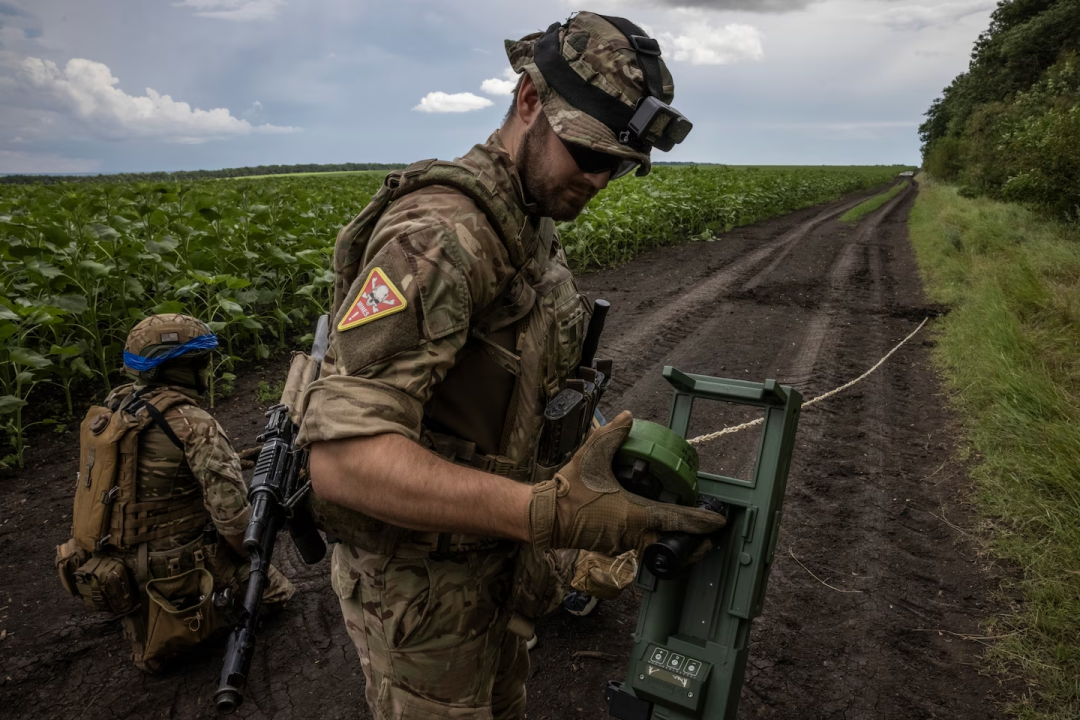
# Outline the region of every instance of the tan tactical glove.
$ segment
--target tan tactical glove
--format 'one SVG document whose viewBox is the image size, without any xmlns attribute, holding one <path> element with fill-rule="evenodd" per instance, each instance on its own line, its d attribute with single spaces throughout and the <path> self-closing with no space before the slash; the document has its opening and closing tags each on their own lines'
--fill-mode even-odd
<svg viewBox="0 0 1080 720">
<path fill-rule="evenodd" d="M 620 486 L 612 470 L 613 456 L 628 436 L 633 420 L 629 412 L 624 411 L 607 425 L 594 431 L 584 445 L 553 479 L 534 486 L 527 519 L 532 544 L 538 549 L 557 548 L 575 548 L 594 551 L 614 556 L 633 549 L 640 550 L 658 538 L 660 532 L 680 531 L 695 534 L 710 534 L 722 528 L 726 522 L 721 515 L 709 511 L 652 501 L 628 492 Z"/>
</svg>

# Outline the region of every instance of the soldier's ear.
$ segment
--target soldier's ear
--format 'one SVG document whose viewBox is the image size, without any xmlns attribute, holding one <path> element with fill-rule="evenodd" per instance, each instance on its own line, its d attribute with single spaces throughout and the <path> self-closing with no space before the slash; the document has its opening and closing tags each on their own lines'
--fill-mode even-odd
<svg viewBox="0 0 1080 720">
<path fill-rule="evenodd" d="M 542 111 L 542 105 L 535 85 L 527 72 L 522 76 L 520 89 L 517 95 L 517 116 L 527 126 L 531 126 Z"/>
</svg>

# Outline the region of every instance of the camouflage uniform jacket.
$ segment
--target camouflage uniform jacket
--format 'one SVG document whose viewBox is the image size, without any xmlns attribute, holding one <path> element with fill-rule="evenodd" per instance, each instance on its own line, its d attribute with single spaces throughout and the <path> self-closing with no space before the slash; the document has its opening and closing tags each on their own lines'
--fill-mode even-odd
<svg viewBox="0 0 1080 720">
<path fill-rule="evenodd" d="M 163 415 L 185 448 L 181 451 L 156 424 L 151 424 L 139 435 L 136 474 L 136 499 L 141 502 L 169 499 L 171 508 L 192 504 L 200 495 L 205 509 L 207 523 L 212 522 L 221 535 L 243 534 L 247 524 L 249 511 L 246 485 L 243 478 L 239 460 L 225 432 L 213 417 L 198 406 L 196 396 L 185 388 L 169 385 L 169 389 L 191 396 L 191 404 L 178 405 L 167 410 Z M 202 535 L 202 528 L 178 532 L 147 543 L 151 552 L 171 550 L 188 544 Z M 105 401 L 107 407 L 117 407 L 142 385 L 127 385 L 115 389 Z M 154 396 L 152 389 L 146 396 Z"/>
<path fill-rule="evenodd" d="M 534 466 L 545 404 L 578 365 L 588 307 L 576 288 L 550 218 L 540 218 L 525 200 L 517 173 L 497 133 L 454 163 L 466 169 L 493 198 L 496 218 L 463 192 L 435 182 L 397 197 L 379 216 L 370 237 L 356 243 L 357 228 L 370 219 L 366 211 L 339 233 L 335 255 L 336 294 L 329 350 L 319 378 L 304 396 L 300 443 L 391 433 L 405 435 L 452 461 L 531 483 L 554 470 Z M 371 316 L 370 321 L 343 330 L 376 268 L 406 300 L 400 312 Z M 406 188 L 411 176 L 431 178 L 433 160 L 388 177 L 389 187 L 400 181 Z M 352 512 L 350 522 L 369 526 L 369 537 L 385 533 L 385 526 Z M 389 550 L 377 542 L 356 542 L 372 552 Z"/>
</svg>

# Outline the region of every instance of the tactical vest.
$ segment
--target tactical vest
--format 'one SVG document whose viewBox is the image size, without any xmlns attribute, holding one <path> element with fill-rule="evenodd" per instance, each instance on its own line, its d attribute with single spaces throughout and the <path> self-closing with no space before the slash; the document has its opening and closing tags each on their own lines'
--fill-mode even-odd
<svg viewBox="0 0 1080 720">
<path fill-rule="evenodd" d="M 161 387 L 132 393 L 129 387 L 117 389 L 106 406 L 93 406 L 83 420 L 80 430 L 80 460 L 73 510 L 73 539 L 78 546 L 88 552 L 124 551 L 134 549 L 143 544 L 201 530 L 210 520 L 197 482 L 190 477 L 189 487 L 172 488 L 165 496 L 147 497 L 148 493 L 140 493 L 140 474 L 171 472 L 174 478 L 186 466 L 182 449 L 176 448 L 177 458 L 139 458 L 140 434 L 155 422 L 155 413 L 163 420 L 165 412 L 174 407 L 195 404 L 191 398 L 176 390 Z M 172 433 L 165 423 L 162 431 Z"/>
<path fill-rule="evenodd" d="M 552 477 L 557 469 L 536 466 L 536 454 L 542 428 L 544 407 L 578 365 L 590 311 L 568 268 L 550 217 L 534 221 L 494 178 L 499 169 L 488 153 L 473 152 L 454 163 L 427 159 L 391 175 L 361 214 L 340 232 L 335 248 L 335 285 L 333 318 L 350 299 L 349 292 L 362 267 L 364 255 L 379 219 L 391 202 L 417 190 L 435 185 L 453 188 L 470 198 L 484 213 L 506 248 L 516 273 L 508 278 L 492 303 L 472 314 L 468 344 L 480 352 L 460 353 L 465 362 L 482 354 L 513 376 L 513 388 L 504 418 L 498 452 L 480 454 L 474 442 L 422 425 L 421 443 L 448 460 L 523 482 L 536 482 Z M 426 553 L 428 549 L 453 550 L 492 545 L 491 538 L 411 532 L 330 503 L 312 495 L 312 511 L 323 529 L 372 553 L 387 554 L 404 545 Z M 458 363 L 436 388 L 425 410 L 425 421 L 441 406 L 452 410 L 459 397 L 484 394 L 484 387 L 455 388 L 456 378 L 471 375 Z"/>
</svg>

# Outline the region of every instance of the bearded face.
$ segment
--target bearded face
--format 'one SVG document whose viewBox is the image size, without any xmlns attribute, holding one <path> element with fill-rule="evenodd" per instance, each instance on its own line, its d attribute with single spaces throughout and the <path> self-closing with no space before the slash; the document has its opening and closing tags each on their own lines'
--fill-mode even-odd
<svg viewBox="0 0 1080 720">
<path fill-rule="evenodd" d="M 542 111 L 531 126 L 526 130 L 515 164 L 523 184 L 526 200 L 536 204 L 540 215 L 559 221 L 569 221 L 575 219 L 595 196 L 607 183 L 607 174 L 597 175 L 587 175 L 581 171 L 549 124 Z"/>
</svg>

